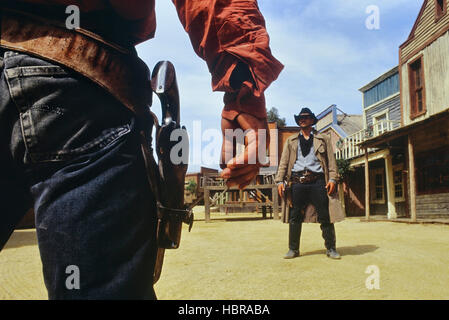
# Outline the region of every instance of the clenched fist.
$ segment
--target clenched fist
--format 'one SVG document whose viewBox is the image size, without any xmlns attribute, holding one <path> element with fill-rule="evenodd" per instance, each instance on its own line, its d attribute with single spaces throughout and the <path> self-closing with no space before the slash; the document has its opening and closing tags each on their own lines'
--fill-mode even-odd
<svg viewBox="0 0 449 320">
<path fill-rule="evenodd" d="M 261 166 L 267 165 L 261 162 L 259 158 L 264 158 L 263 161 L 266 160 L 265 156 L 260 156 L 259 153 L 264 155 L 269 145 L 269 133 L 267 119 L 261 119 L 245 113 L 240 113 L 233 122 L 223 117 L 221 123 L 223 138 L 221 161 L 221 167 L 223 170 L 221 177 L 227 180 L 227 187 L 236 186 L 242 189 L 249 185 L 254 178 L 258 173 Z M 244 150 L 240 154 L 236 155 L 236 144 L 232 136 L 228 134 L 238 129 L 248 133 L 244 138 Z"/>
</svg>

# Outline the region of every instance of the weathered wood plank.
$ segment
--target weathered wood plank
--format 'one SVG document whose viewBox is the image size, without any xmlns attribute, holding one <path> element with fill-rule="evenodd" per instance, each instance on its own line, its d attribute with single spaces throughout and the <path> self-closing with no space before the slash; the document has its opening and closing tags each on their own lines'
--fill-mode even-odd
<svg viewBox="0 0 449 320">
<path fill-rule="evenodd" d="M 417 26 L 414 32 L 414 36 L 412 40 L 406 45 L 402 47 L 401 54 L 401 59 L 404 60 L 411 58 L 409 56 L 422 47 L 425 46 L 427 41 L 435 34 L 440 30 L 447 28 L 449 24 L 449 15 L 447 14 L 437 21 L 436 22 L 435 7 L 435 1 L 430 0 L 425 7 L 423 13 L 417 22 Z M 445 3 L 448 5 L 448 2 Z"/>
</svg>

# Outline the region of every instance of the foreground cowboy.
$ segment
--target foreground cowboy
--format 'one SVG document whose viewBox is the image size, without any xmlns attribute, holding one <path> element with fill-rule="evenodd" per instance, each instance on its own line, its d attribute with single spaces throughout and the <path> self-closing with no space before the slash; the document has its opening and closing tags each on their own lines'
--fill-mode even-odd
<svg viewBox="0 0 449 320">
<path fill-rule="evenodd" d="M 50 299 L 154 299 L 153 278 L 156 255 L 156 200 L 146 175 L 142 149 L 141 132 L 148 131 L 145 116 L 151 103 L 151 93 L 148 70 L 136 54 L 135 45 L 153 37 L 156 25 L 153 0 L 30 0 L 16 1 L 0 0 L 0 178 L 0 250 L 4 246 L 19 221 L 30 207 L 34 207 L 37 234 L 45 282 Z M 213 79 L 213 90 L 225 91 L 225 106 L 222 113 L 223 128 L 266 128 L 264 91 L 278 75 L 283 67 L 271 54 L 262 16 L 255 0 L 221 0 L 215 1 L 173 0 L 181 22 L 190 36 L 194 49 L 207 63 Z M 255 176 L 257 165 L 231 165 L 224 170 L 230 184 L 245 185 Z M 81 11 L 81 30 L 68 30 L 65 26 L 67 5 L 77 5 Z M 67 287 L 66 282 L 71 270 L 78 270 L 81 282 L 77 288 Z"/>
<path fill-rule="evenodd" d="M 299 257 L 300 237 L 303 222 L 317 222 L 321 224 L 322 235 L 325 241 L 326 252 L 327 256 L 333 259 L 340 259 L 340 255 L 336 250 L 336 239 L 334 223 L 343 219 L 343 214 L 339 203 L 335 196 L 337 176 L 337 169 L 335 157 L 328 137 L 312 129 L 318 120 L 309 108 L 303 108 L 298 116 L 295 115 L 295 120 L 300 127 L 300 132 L 288 138 L 284 147 L 276 179 L 279 194 L 284 197 L 285 186 L 283 182 L 285 177 L 289 183 L 288 202 L 293 207 L 284 214 L 284 222 L 289 222 L 289 250 L 284 258 L 288 259 Z"/>
</svg>

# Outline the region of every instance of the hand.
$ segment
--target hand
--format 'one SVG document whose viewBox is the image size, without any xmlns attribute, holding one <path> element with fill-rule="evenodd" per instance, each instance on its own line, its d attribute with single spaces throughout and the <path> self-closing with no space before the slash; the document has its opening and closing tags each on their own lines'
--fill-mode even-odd
<svg viewBox="0 0 449 320">
<path fill-rule="evenodd" d="M 241 190 L 250 184 L 259 171 L 259 167 L 266 165 L 261 163 L 258 154 L 260 149 L 265 156 L 265 151 L 268 147 L 270 140 L 267 119 L 263 119 L 257 118 L 249 114 L 242 113 L 233 121 L 223 118 L 221 122 L 223 138 L 221 161 L 221 166 L 223 170 L 221 177 L 227 180 L 227 186 L 229 187 L 237 185 Z M 229 129 L 233 130 L 237 129 L 241 129 L 245 132 L 250 129 L 252 129 L 251 133 L 245 136 L 244 143 L 245 146 L 244 151 L 235 156 L 236 150 L 236 145 L 231 137 L 229 137 Z M 265 128 L 265 135 L 258 131 Z"/>
<path fill-rule="evenodd" d="M 326 187 L 328 194 L 329 195 L 333 194 L 335 190 L 336 187 L 334 182 L 331 181 L 327 183 Z"/>
<path fill-rule="evenodd" d="M 278 193 L 280 197 L 284 197 L 283 196 L 285 190 L 285 187 L 283 183 L 279 183 L 281 184 L 278 184 Z"/>
</svg>

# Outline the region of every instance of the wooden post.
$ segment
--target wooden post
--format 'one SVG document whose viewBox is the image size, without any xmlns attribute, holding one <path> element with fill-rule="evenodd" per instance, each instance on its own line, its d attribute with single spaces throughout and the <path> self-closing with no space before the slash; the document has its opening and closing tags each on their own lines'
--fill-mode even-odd
<svg viewBox="0 0 449 320">
<path fill-rule="evenodd" d="M 395 203 L 395 199 L 394 178 L 392 160 L 392 156 L 393 155 L 389 154 L 384 158 L 385 160 L 386 184 L 387 188 L 388 208 L 388 219 L 393 219 L 397 218 L 397 215 Z"/>
<path fill-rule="evenodd" d="M 205 221 L 206 223 L 210 222 L 210 193 L 209 189 L 205 186 L 204 187 L 204 194 L 205 212 Z"/>
<path fill-rule="evenodd" d="M 413 140 L 411 134 L 409 134 L 408 137 L 408 147 L 409 169 L 409 175 L 410 187 L 409 191 L 410 195 L 410 209 L 411 221 L 415 223 L 417 219 L 416 214 L 416 189 L 415 168 L 415 164 L 414 151 Z"/>
<path fill-rule="evenodd" d="M 277 187 L 273 187 L 275 188 L 272 188 L 272 202 L 274 218 L 275 220 L 279 220 L 279 204 L 278 195 L 278 191 Z"/>
<path fill-rule="evenodd" d="M 239 189 L 239 197 L 240 207 L 243 208 L 244 197 L 243 190 Z"/>
<path fill-rule="evenodd" d="M 369 169 L 368 152 L 368 148 L 365 148 L 365 214 L 366 220 L 370 220 L 370 186 Z"/>
</svg>

